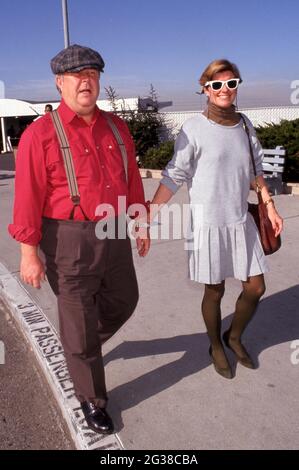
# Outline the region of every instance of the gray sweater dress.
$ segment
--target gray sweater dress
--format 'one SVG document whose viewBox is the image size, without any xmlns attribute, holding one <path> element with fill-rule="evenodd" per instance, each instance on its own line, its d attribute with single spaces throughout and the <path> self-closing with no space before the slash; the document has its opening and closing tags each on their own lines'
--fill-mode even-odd
<svg viewBox="0 0 299 470">
<path fill-rule="evenodd" d="M 190 279 L 204 284 L 217 284 L 229 277 L 245 281 L 248 277 L 267 272 L 268 269 L 256 226 L 247 209 L 247 200 L 250 188 L 250 182 L 254 180 L 254 175 L 249 150 L 248 138 L 241 121 L 233 126 L 224 126 L 209 120 L 202 114 L 185 122 L 176 140 L 174 156 L 163 171 L 161 183 L 175 193 L 183 183 L 187 183 L 190 201 L 190 218 L 186 244 L 188 252 Z M 249 128 L 256 165 L 257 175 L 262 175 L 262 149 L 251 123 L 244 115 Z"/>
</svg>

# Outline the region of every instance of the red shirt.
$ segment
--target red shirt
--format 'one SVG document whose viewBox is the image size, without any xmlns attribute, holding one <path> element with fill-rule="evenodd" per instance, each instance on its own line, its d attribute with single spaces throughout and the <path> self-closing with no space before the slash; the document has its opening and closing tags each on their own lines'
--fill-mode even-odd
<svg viewBox="0 0 299 470">
<path fill-rule="evenodd" d="M 117 216 L 118 212 L 118 196 L 126 196 L 127 209 L 133 203 L 145 204 L 143 187 L 136 161 L 134 144 L 127 127 L 123 120 L 112 114 L 110 115 L 118 128 L 126 147 L 128 156 L 128 184 L 126 180 L 124 166 L 119 146 L 102 112 L 96 107 L 93 122 L 89 125 L 68 107 L 62 99 L 58 111 L 66 132 L 72 152 L 79 191 L 81 199 L 80 204 L 89 220 L 95 221 L 100 219 L 95 214 L 97 206 L 103 203 L 112 205 Z M 63 160 L 57 136 L 50 115 L 47 114 L 31 124 L 23 134 L 18 149 L 16 165 L 14 220 L 8 228 L 10 234 L 18 241 L 34 246 L 39 244 L 41 237 L 42 216 L 57 219 L 69 219 L 73 206 L 70 196 Z M 74 216 L 74 220 L 84 220 L 84 216 L 77 206 Z"/>
</svg>

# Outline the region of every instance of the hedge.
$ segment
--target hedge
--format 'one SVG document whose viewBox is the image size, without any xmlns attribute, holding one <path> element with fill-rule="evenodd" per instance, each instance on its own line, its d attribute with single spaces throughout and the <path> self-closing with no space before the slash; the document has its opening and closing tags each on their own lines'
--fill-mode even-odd
<svg viewBox="0 0 299 470">
<path fill-rule="evenodd" d="M 274 124 L 270 123 L 265 126 L 258 126 L 256 129 L 257 135 L 263 148 L 274 148 L 279 145 L 282 145 L 286 150 L 287 155 L 285 169 L 283 175 L 283 180 L 286 182 L 299 182 L 299 118 L 291 121 L 286 120 L 282 120 L 280 124 Z"/>
</svg>

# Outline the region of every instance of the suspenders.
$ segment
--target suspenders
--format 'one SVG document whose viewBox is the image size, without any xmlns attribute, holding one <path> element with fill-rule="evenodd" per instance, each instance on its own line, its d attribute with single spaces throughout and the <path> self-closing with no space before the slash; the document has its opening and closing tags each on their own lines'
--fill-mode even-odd
<svg viewBox="0 0 299 470">
<path fill-rule="evenodd" d="M 105 117 L 115 137 L 119 146 L 122 156 L 125 172 L 126 178 L 127 184 L 128 182 L 128 161 L 126 148 L 118 129 L 111 117 L 108 113 L 104 113 L 104 117 Z"/>
<path fill-rule="evenodd" d="M 88 219 L 80 204 L 80 194 L 78 188 L 72 155 L 68 140 L 64 128 L 57 110 L 55 110 L 50 113 L 56 132 L 59 142 L 63 158 L 65 170 L 68 182 L 70 197 L 74 205 L 74 206 L 70 215 L 70 220 L 73 220 L 75 208 L 79 206 L 86 220 Z M 102 112 L 113 133 L 121 151 L 127 182 L 128 184 L 128 161 L 126 148 L 117 127 L 108 113 Z"/>
</svg>

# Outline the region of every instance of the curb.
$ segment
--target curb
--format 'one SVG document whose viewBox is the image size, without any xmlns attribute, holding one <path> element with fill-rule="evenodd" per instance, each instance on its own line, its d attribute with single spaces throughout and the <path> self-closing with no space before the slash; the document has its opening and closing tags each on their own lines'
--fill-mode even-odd
<svg viewBox="0 0 299 470">
<path fill-rule="evenodd" d="M 69 376 L 61 343 L 55 330 L 47 319 L 45 315 L 16 277 L 0 262 L 0 297 L 8 308 L 11 314 L 19 326 L 21 331 L 30 345 L 49 384 L 68 427 L 75 445 L 78 450 L 123 450 L 124 448 L 119 436 L 115 433 L 108 436 L 103 436 L 94 432 L 87 427 L 80 405 L 74 394 L 73 384 Z"/>
</svg>

